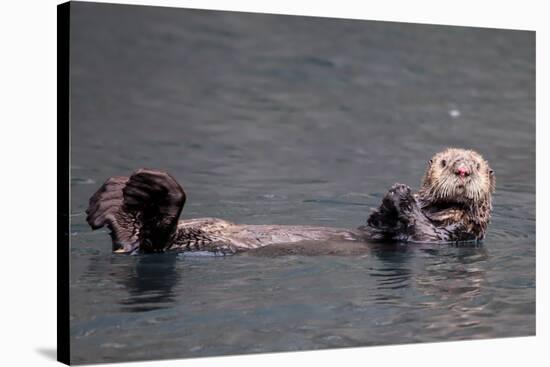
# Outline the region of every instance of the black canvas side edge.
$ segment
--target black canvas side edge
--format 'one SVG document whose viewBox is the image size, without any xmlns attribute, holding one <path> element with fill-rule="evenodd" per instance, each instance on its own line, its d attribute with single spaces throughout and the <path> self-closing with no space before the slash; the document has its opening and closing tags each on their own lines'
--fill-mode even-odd
<svg viewBox="0 0 550 367">
<path fill-rule="evenodd" d="M 70 106 L 70 77 L 69 73 L 70 51 L 70 2 L 57 5 L 57 361 L 70 365 L 69 283 L 70 271 L 70 261 L 69 257 L 70 245 L 69 241 L 70 225 L 70 189 L 69 185 L 70 173 L 70 136 L 69 132 Z"/>
</svg>

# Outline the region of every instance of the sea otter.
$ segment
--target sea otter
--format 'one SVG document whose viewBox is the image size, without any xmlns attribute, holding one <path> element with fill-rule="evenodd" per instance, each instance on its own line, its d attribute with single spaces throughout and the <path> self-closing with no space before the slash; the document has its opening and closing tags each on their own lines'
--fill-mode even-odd
<svg viewBox="0 0 550 367">
<path fill-rule="evenodd" d="M 180 251 L 208 251 L 221 254 L 230 254 L 271 245 L 318 241 L 391 241 L 440 243 L 445 242 L 478 241 L 483 239 L 489 222 L 492 208 L 491 196 L 495 188 L 495 176 L 487 161 L 479 154 L 472 150 L 449 148 L 430 158 L 419 192 L 414 195 L 408 186 L 396 183 L 385 195 L 380 206 L 371 213 L 365 225 L 354 230 L 309 226 L 259 225 L 240 225 L 216 218 L 206 218 L 178 220 L 187 197 L 183 189 L 167 172 L 149 169 L 138 169 L 129 177 L 110 177 L 90 199 L 86 219 L 93 230 L 106 226 L 110 229 L 114 252 L 121 253 Z"/>
</svg>

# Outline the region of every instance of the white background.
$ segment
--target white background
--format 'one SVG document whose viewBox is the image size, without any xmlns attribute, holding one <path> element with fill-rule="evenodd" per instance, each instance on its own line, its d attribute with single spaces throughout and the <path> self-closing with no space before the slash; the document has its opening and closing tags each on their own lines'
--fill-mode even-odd
<svg viewBox="0 0 550 367">
<path fill-rule="evenodd" d="M 55 0 L 2 1 L 0 13 L 0 92 L 0 232 L 1 236 L 0 285 L 0 360 L 2 366 L 34 366 L 55 364 L 56 333 L 56 4 Z M 495 340 L 344 349 L 318 352 L 285 353 L 124 364 L 124 366 L 231 366 L 321 365 L 369 365 L 476 366 L 481 365 L 518 366 L 549 365 L 548 271 L 543 265 L 548 262 L 547 242 L 549 223 L 548 167 L 549 137 L 547 124 L 549 99 L 550 36 L 548 10 L 544 9 L 544 1 L 490 1 L 486 0 L 436 1 L 333 1 L 325 5 L 316 0 L 271 1 L 180 1 L 117 1 L 127 3 L 336 17 L 537 30 L 537 316 L 537 337 L 500 339 Z"/>
</svg>

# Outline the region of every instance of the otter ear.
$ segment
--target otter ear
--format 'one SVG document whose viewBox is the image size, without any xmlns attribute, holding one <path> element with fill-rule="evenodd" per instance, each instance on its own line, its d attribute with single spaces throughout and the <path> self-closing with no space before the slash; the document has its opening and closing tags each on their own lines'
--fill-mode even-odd
<svg viewBox="0 0 550 367">
<path fill-rule="evenodd" d="M 433 163 L 433 159 L 429 159 L 428 162 L 428 166 L 431 166 Z"/>
<path fill-rule="evenodd" d="M 489 173 L 489 177 L 491 192 L 493 192 L 495 191 L 496 181 L 495 177 L 494 170 L 489 168 L 488 173 Z"/>
</svg>

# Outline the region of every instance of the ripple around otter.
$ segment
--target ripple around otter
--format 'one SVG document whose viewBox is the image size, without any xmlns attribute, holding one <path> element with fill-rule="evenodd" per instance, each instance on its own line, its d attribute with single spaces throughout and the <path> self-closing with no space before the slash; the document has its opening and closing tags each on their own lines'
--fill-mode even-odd
<svg viewBox="0 0 550 367">
<path fill-rule="evenodd" d="M 529 32 L 393 24 L 338 21 L 219 13 L 212 19 L 204 12 L 188 12 L 184 22 L 174 9 L 139 7 L 132 10 L 132 24 L 121 22 L 124 7 L 77 3 L 71 21 L 78 25 L 72 34 L 71 121 L 72 136 L 71 265 L 71 326 L 73 363 L 85 363 L 315 349 L 332 347 L 473 339 L 535 334 L 535 164 L 534 39 Z M 107 177 L 129 173 L 142 166 L 167 170 L 185 187 L 188 197 L 182 218 L 217 216 L 240 223 L 302 224 L 353 228 L 361 225 L 387 189 L 397 181 L 417 189 L 428 158 L 449 145 L 476 149 L 488 159 L 497 176 L 493 220 L 482 246 L 378 245 L 356 250 L 349 256 L 192 256 L 173 254 L 129 256 L 113 256 L 107 231 L 90 232 L 83 214 L 90 196 Z M 460 116 L 449 116 L 452 109 L 460 111 Z M 318 244 L 328 249 L 335 244 Z"/>
</svg>

